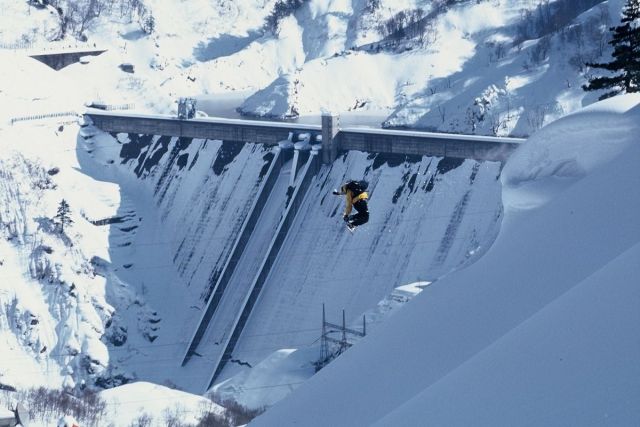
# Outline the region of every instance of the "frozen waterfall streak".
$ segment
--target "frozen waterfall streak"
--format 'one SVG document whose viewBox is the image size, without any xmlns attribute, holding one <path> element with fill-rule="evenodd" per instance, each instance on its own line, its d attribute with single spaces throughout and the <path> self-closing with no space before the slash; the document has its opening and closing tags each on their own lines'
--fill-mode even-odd
<svg viewBox="0 0 640 427">
<path fill-rule="evenodd" d="M 268 251 L 270 241 L 276 232 L 285 207 L 292 161 L 288 161 L 282 168 L 269 197 L 255 225 L 255 231 L 251 236 L 243 252 L 237 262 L 237 266 L 229 281 L 226 291 L 222 294 L 215 310 L 196 349 L 196 354 L 189 360 L 188 373 L 195 369 L 201 376 L 193 392 L 206 392 L 207 383 L 215 369 L 225 348 L 226 343 L 233 332 L 235 320 L 242 309 L 244 301 L 251 291 L 252 282 L 260 270 L 262 259 Z"/>
<path fill-rule="evenodd" d="M 255 232 L 251 234 L 242 252 L 237 260 L 237 265 L 230 277 L 225 292 L 221 292 L 212 316 L 203 327 L 204 331 L 185 368 L 187 373 L 194 374 L 198 373 L 199 377 L 188 385 L 190 391 L 197 392 L 202 392 L 206 391 L 208 383 L 219 362 L 228 341 L 233 332 L 238 315 L 242 310 L 246 296 L 250 294 L 253 280 L 259 272 L 264 254 L 268 252 L 269 244 L 277 229 L 286 206 L 287 194 L 292 162 L 288 160 L 282 167 L 279 174 L 255 224 Z"/>
<path fill-rule="evenodd" d="M 247 216 L 221 273 L 211 293 L 211 295 L 194 334 L 189 341 L 189 345 L 182 361 L 182 367 L 186 364 L 194 353 L 200 342 L 227 286 L 249 241 L 269 197 L 280 174 L 287 153 L 277 149 L 267 172 L 267 175 L 259 189 L 259 194 L 256 198 Z"/>
<path fill-rule="evenodd" d="M 463 197 L 456 206 L 444 235 L 437 250 L 434 262 L 433 262 L 432 266 L 441 266 L 446 259 L 452 246 L 458 229 L 466 211 L 466 210 L 470 196 L 471 190 L 470 190 L 465 193 Z"/>
<path fill-rule="evenodd" d="M 222 371 L 226 363 L 231 359 L 234 348 L 250 316 L 273 265 L 276 263 L 279 251 L 283 245 L 288 232 L 303 201 L 305 195 L 318 169 L 319 163 L 318 151 L 312 150 L 300 177 L 298 178 L 293 194 L 284 207 L 284 212 L 280 219 L 278 226 L 260 266 L 259 270 L 252 282 L 249 291 L 245 294 L 240 310 L 236 310 L 236 315 L 230 328 L 231 334 L 225 336 L 223 349 L 216 358 L 214 370 L 207 385 L 207 389 L 211 387 Z"/>
</svg>

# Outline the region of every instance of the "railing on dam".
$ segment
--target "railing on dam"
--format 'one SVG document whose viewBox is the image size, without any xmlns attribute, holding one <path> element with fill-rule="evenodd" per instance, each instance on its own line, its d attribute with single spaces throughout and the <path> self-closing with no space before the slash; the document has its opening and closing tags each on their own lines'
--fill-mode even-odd
<svg viewBox="0 0 640 427">
<path fill-rule="evenodd" d="M 132 113 L 113 113 L 101 111 L 92 111 L 84 114 L 92 120 L 94 125 L 103 131 L 115 133 L 131 133 L 220 140 L 228 141 L 262 143 L 269 145 L 276 145 L 281 141 L 288 139 L 289 133 L 294 130 L 319 134 L 321 127 L 314 125 L 298 125 L 290 123 L 232 119 L 214 118 L 181 120 L 174 117 L 158 115 L 143 115 Z"/>
<path fill-rule="evenodd" d="M 504 161 L 524 139 L 514 138 L 450 134 L 419 131 L 397 130 L 357 127 L 340 129 L 337 116 L 323 116 L 322 125 L 313 125 L 284 122 L 215 118 L 204 118 L 181 120 L 170 116 L 98 111 L 89 111 L 84 114 L 90 118 L 95 126 L 107 132 L 116 133 L 133 133 L 257 143 L 274 145 L 288 137 L 289 132 L 310 133 L 313 138 L 322 139 L 323 152 L 323 161 L 330 164 L 342 150 L 357 150 L 378 153 L 390 153 L 462 158 L 481 160 Z"/>
<path fill-rule="evenodd" d="M 341 150 L 354 150 L 370 152 L 392 153 L 412 155 L 444 157 L 466 158 L 480 160 L 505 160 L 523 140 L 514 138 L 480 136 L 476 135 L 467 135 L 380 129 L 367 130 L 360 128 L 347 128 L 339 130 L 339 146 Z"/>
</svg>

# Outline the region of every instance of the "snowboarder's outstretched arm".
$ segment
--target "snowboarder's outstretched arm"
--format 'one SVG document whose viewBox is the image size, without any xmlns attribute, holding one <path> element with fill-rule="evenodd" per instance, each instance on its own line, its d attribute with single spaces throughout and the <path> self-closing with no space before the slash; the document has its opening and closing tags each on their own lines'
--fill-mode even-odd
<svg viewBox="0 0 640 427">
<path fill-rule="evenodd" d="M 343 185 L 339 190 L 333 190 L 333 194 L 336 195 L 345 195 L 345 210 L 343 214 L 343 218 L 346 221 L 352 210 L 353 204 L 353 194 L 351 190 L 347 189 L 346 190 Z"/>
<path fill-rule="evenodd" d="M 351 190 L 347 190 L 345 194 L 346 202 L 345 209 L 343 217 L 346 218 L 349 216 L 352 210 L 353 204 L 353 194 Z"/>
</svg>

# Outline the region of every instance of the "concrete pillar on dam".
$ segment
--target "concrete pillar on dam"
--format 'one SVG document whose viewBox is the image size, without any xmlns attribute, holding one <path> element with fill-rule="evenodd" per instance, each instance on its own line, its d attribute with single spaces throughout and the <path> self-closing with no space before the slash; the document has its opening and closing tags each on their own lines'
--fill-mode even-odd
<svg viewBox="0 0 640 427">
<path fill-rule="evenodd" d="M 322 114 L 322 139 L 323 163 L 328 164 L 333 162 L 337 157 L 339 149 L 339 139 L 337 135 L 339 130 L 339 119 L 337 115 L 327 114 Z"/>
</svg>

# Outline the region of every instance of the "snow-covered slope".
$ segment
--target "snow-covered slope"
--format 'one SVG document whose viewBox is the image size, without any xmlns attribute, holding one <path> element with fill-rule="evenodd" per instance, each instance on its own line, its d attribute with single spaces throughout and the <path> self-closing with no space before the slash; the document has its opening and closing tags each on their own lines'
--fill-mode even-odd
<svg viewBox="0 0 640 427">
<path fill-rule="evenodd" d="M 109 355 L 101 340 L 107 329 L 115 309 L 105 298 L 105 280 L 96 274 L 92 256 L 107 257 L 108 233 L 96 227 L 83 218 L 85 212 L 107 212 L 114 208 L 117 191 L 112 185 L 97 183 L 78 171 L 78 164 L 70 153 L 75 152 L 76 126 L 57 125 L 54 132 L 51 127 L 36 127 L 26 132 L 20 127 L 2 131 L 0 169 L 0 333 L 3 350 L 0 354 L 0 382 L 15 387 L 47 385 L 72 387 L 85 381 L 95 382 L 108 373 Z M 61 231 L 54 219 L 63 198 L 72 207 L 68 217 L 73 221 Z M 140 304 L 137 308 L 143 312 L 146 305 Z"/>
<path fill-rule="evenodd" d="M 417 127 L 453 132 L 505 135 L 527 135 L 553 120 L 594 101 L 595 97 L 582 91 L 581 86 L 584 81 L 585 63 L 608 53 L 606 42 L 606 28 L 617 21 L 622 2 L 615 0 L 606 2 L 588 1 L 571 4 L 560 2 L 529 4 L 518 1 L 494 2 L 462 2 L 442 8 L 436 2 L 414 2 L 410 4 L 386 4 L 374 10 L 345 7 L 345 2 L 312 1 L 296 15 L 304 29 L 303 35 L 313 32 L 329 17 L 342 21 L 342 25 L 328 25 L 328 32 L 339 32 L 343 37 L 342 49 L 336 49 L 336 37 L 327 36 L 323 56 L 308 54 L 304 66 L 280 77 L 247 99 L 240 108 L 245 113 L 280 117 L 317 114 L 321 109 L 336 112 L 394 110 L 384 122 L 384 126 Z M 384 24 L 388 18 L 401 11 L 409 15 L 417 10 L 425 13 L 426 30 L 422 37 L 406 37 L 371 40 L 357 37 L 345 43 L 348 34 L 375 34 L 377 30 L 358 26 L 369 19 Z M 549 30 L 545 16 L 563 29 Z"/>
<path fill-rule="evenodd" d="M 640 372 L 636 362 L 640 354 L 635 325 L 639 322 L 640 293 L 636 284 L 640 265 L 640 228 L 636 217 L 640 205 L 637 132 L 640 115 L 640 96 L 629 95 L 608 100 L 557 122 L 537 133 L 509 160 L 502 174 L 505 220 L 495 243 L 481 259 L 428 287 L 384 325 L 257 420 L 254 425 L 400 425 L 423 424 L 448 425 L 494 425 L 527 423 L 533 425 L 635 425 L 640 419 Z"/>
<path fill-rule="evenodd" d="M 531 3 L 517 0 L 474 2 L 452 2 L 408 0 L 390 2 L 310 0 L 280 19 L 277 31 L 264 30 L 265 19 L 272 13 L 276 0 L 216 1 L 197 0 L 169 7 L 157 0 L 139 2 L 154 18 L 153 32 L 147 34 L 139 28 L 140 15 L 125 1 L 115 3 L 86 25 L 82 33 L 92 43 L 108 49 L 106 53 L 89 59 L 89 63 L 71 65 L 63 72 L 82 85 L 84 101 L 98 100 L 113 104 L 133 103 L 139 111 L 174 112 L 176 97 L 187 95 L 215 99 L 219 94 L 239 93 L 236 106 L 245 114 L 278 117 L 315 116 L 322 112 L 380 114 L 385 126 L 418 127 L 450 132 L 509 135 L 527 135 L 555 119 L 597 100 L 597 94 L 581 91 L 589 73 L 585 63 L 603 60 L 609 56 L 608 28 L 618 22 L 623 0 L 581 0 Z M 46 41 L 61 36 L 60 20 L 54 8 L 38 9 L 4 0 L 3 12 L 12 24 L 0 33 L 0 44 L 9 47 L 29 42 L 46 49 Z M 135 72 L 130 75 L 117 67 L 124 62 L 134 64 Z M 73 44 L 70 29 L 65 42 Z"/>
</svg>

